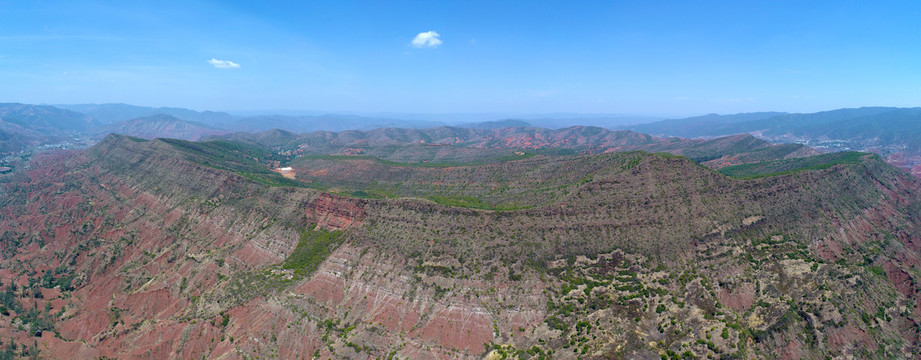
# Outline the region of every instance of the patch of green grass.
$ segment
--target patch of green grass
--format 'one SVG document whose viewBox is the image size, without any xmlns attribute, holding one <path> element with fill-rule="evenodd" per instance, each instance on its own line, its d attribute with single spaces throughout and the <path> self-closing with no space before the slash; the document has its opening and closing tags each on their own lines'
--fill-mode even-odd
<svg viewBox="0 0 921 360">
<path fill-rule="evenodd" d="M 300 239 L 295 249 L 285 260 L 282 265 L 282 269 L 290 269 L 301 275 L 308 275 L 317 269 L 321 262 L 327 258 L 334 248 L 340 244 L 342 235 L 340 231 L 329 231 L 318 228 L 314 230 L 308 230 L 302 231 Z"/>
<path fill-rule="evenodd" d="M 512 205 L 492 205 L 475 197 L 469 196 L 446 196 L 432 195 L 425 197 L 428 199 L 442 205 L 457 207 L 474 208 L 474 209 L 491 210 L 508 211 L 524 209 L 527 207 L 514 206 Z"/>
<path fill-rule="evenodd" d="M 188 160 L 201 165 L 213 168 L 232 172 L 258 183 L 270 186 L 305 187 L 304 183 L 294 180 L 285 178 L 279 174 L 271 171 L 259 161 L 279 160 L 271 151 L 255 145 L 220 140 L 201 142 L 196 142 L 174 139 L 158 139 L 172 146 L 185 154 Z"/>
<path fill-rule="evenodd" d="M 773 176 L 784 175 L 811 170 L 820 170 L 827 169 L 835 165 L 848 164 L 857 164 L 862 162 L 864 157 L 868 155 L 877 156 L 871 154 L 859 152 L 839 152 L 802 158 L 798 158 L 778 160 L 724 167 L 718 170 L 722 174 L 740 179 L 750 179 Z"/>
<path fill-rule="evenodd" d="M 403 167 L 432 167 L 436 168 L 441 167 L 473 166 L 500 163 L 530 158 L 538 154 L 531 152 L 526 152 L 522 155 L 512 154 L 495 156 L 476 160 L 463 162 L 457 161 L 441 161 L 419 162 L 410 163 L 385 160 L 374 156 L 352 155 L 305 155 L 298 158 L 303 159 L 331 160 L 337 161 L 346 160 L 368 160 L 376 162 L 383 165 Z"/>
<path fill-rule="evenodd" d="M 261 173 L 239 172 L 234 172 L 248 179 L 265 185 L 272 186 L 302 187 L 305 187 L 303 183 L 291 179 L 285 178 L 278 174 L 274 173 Z"/>
<path fill-rule="evenodd" d="M 685 159 L 692 160 L 686 156 L 673 154 L 672 153 L 664 152 L 656 152 L 651 154 L 664 158 L 677 159 Z"/>
<path fill-rule="evenodd" d="M 874 274 L 883 278 L 886 278 L 886 274 L 884 269 L 880 266 L 874 266 L 869 266 L 868 268 L 869 272 L 873 273 Z"/>
<path fill-rule="evenodd" d="M 228 299 L 234 304 L 240 304 L 258 296 L 262 296 L 284 288 L 315 271 L 319 266 L 341 242 L 341 231 L 314 230 L 303 230 L 297 246 L 281 265 L 275 265 L 264 269 L 237 273 L 236 272 L 228 283 L 228 291 L 224 294 L 217 294 L 217 300 Z M 292 274 L 282 270 L 294 270 Z"/>
</svg>

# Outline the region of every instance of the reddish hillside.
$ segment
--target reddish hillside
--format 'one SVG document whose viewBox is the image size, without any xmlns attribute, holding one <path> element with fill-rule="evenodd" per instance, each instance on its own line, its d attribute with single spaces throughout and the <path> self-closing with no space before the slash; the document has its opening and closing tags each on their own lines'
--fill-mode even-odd
<svg viewBox="0 0 921 360">
<path fill-rule="evenodd" d="M 524 181 L 569 183 L 566 162 L 593 164 L 547 203 L 520 210 L 492 211 L 475 208 L 477 199 L 457 198 L 454 207 L 419 198 L 360 199 L 294 186 L 270 171 L 258 172 L 250 148 L 230 143 L 195 143 L 110 136 L 92 149 L 37 157 L 29 168 L 4 177 L 0 189 L 0 276 L 6 313 L 0 312 L 0 339 L 22 345 L 14 353 L 35 351 L 47 358 L 301 358 L 481 358 L 485 356 L 631 358 L 687 356 L 788 357 L 915 357 L 921 343 L 917 329 L 921 316 L 918 280 L 921 255 L 921 188 L 917 180 L 869 155 L 857 163 L 747 180 L 732 179 L 679 157 L 633 152 L 459 167 L 471 184 L 484 181 L 476 173 L 504 165 Z"/>
</svg>

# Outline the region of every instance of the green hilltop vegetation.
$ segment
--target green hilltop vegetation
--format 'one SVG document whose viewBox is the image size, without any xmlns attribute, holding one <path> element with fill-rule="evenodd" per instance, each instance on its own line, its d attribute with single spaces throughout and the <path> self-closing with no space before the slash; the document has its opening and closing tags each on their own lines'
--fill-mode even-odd
<svg viewBox="0 0 921 360">
<path fill-rule="evenodd" d="M 522 149 L 474 149 L 467 161 L 448 160 L 399 162 L 368 155 L 307 154 L 298 156 L 286 155 L 251 141 L 217 139 L 197 142 L 173 139 L 148 140 L 154 144 L 167 144 L 192 163 L 234 173 L 262 184 L 273 186 L 307 187 L 351 197 L 370 199 L 422 198 L 444 205 L 476 209 L 511 211 L 551 205 L 564 199 L 587 182 L 630 169 L 647 156 L 682 159 L 690 163 L 712 161 L 729 155 L 751 162 L 719 168 L 718 173 L 740 179 L 749 179 L 790 174 L 802 171 L 826 169 L 835 165 L 856 164 L 871 153 L 845 152 L 786 159 L 781 158 L 801 149 L 800 145 L 779 145 L 765 146 L 762 141 L 749 136 L 739 136 L 692 143 L 671 140 L 655 148 L 681 151 L 648 153 L 640 150 L 593 155 L 579 155 L 575 150 L 562 148 Z M 287 179 L 269 169 L 272 162 L 295 168 L 299 180 Z M 149 142 L 135 137 L 110 135 L 102 143 L 124 139 L 133 142 Z M 401 152 L 415 145 L 388 145 L 391 152 Z"/>
<path fill-rule="evenodd" d="M 174 139 L 156 139 L 151 141 L 167 144 L 182 154 L 191 162 L 216 169 L 230 171 L 241 175 L 251 180 L 271 186 L 289 186 L 302 187 L 303 183 L 284 178 L 280 175 L 272 171 L 266 166 L 266 162 L 285 159 L 260 146 L 238 142 L 219 140 L 196 142 Z M 144 142 L 145 140 L 133 137 L 125 137 L 134 142 Z M 118 138 L 118 135 L 110 135 L 109 138 Z"/>
<path fill-rule="evenodd" d="M 767 161 L 726 167 L 719 169 L 719 172 L 736 178 L 747 179 L 762 177 L 783 175 L 810 170 L 820 170 L 827 169 L 835 165 L 850 164 L 857 164 L 866 158 L 872 158 L 879 160 L 878 155 L 858 152 L 839 152 L 835 153 L 825 154 L 810 157 Z"/>
<path fill-rule="evenodd" d="M 158 139 L 183 153 L 190 161 L 212 168 L 231 171 L 266 185 L 307 187 L 365 199 L 422 198 L 444 205 L 487 210 L 514 210 L 545 206 L 563 198 L 580 185 L 617 168 L 610 161 L 626 163 L 637 162 L 641 152 L 621 152 L 597 155 L 579 155 L 575 150 L 562 148 L 520 149 L 478 149 L 460 148 L 458 152 L 468 151 L 468 156 L 446 160 L 400 162 L 369 155 L 310 154 L 297 156 L 285 155 L 252 141 L 230 140 L 213 140 L 197 142 L 171 139 Z M 802 158 L 782 159 L 786 155 L 802 149 L 801 145 L 781 145 L 765 146 L 764 142 L 749 136 L 739 136 L 692 143 L 671 140 L 651 149 L 674 150 L 684 158 L 694 162 L 705 162 L 731 155 L 751 163 L 720 168 L 719 172 L 735 178 L 752 178 L 793 173 L 798 171 L 824 169 L 834 165 L 858 163 L 861 153 L 835 153 Z M 272 161 L 294 167 L 301 181 L 286 179 L 268 169 L 267 163 Z M 388 153 L 392 154 L 411 151 L 416 145 L 387 145 Z M 672 153 L 660 152 L 658 156 L 672 157 Z M 624 170 L 627 164 L 618 168 Z"/>
<path fill-rule="evenodd" d="M 445 160 L 429 162 L 401 162 L 385 160 L 375 156 L 359 155 L 305 155 L 297 158 L 299 162 L 314 160 L 329 160 L 333 161 L 340 160 L 346 161 L 355 160 L 369 160 L 383 165 L 409 167 L 431 167 L 438 168 L 462 166 L 471 166 L 491 164 L 523 159 L 537 155 L 538 152 L 522 152 L 522 154 L 498 155 L 490 157 L 486 156 L 470 161 L 457 161 Z M 565 151 L 539 151 L 539 153 L 552 153 L 559 154 Z"/>
</svg>

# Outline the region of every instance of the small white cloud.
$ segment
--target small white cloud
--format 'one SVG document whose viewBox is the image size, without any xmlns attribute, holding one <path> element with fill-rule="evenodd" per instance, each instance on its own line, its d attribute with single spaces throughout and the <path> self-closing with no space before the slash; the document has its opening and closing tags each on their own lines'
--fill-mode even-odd
<svg viewBox="0 0 921 360">
<path fill-rule="evenodd" d="M 227 60 L 220 60 L 212 58 L 212 59 L 207 62 L 215 67 L 215 68 L 224 69 L 240 68 L 240 65 L 231 61 Z"/>
<path fill-rule="evenodd" d="M 434 48 L 442 44 L 442 42 L 439 38 L 440 35 L 434 31 L 428 31 L 420 33 L 413 39 L 411 44 L 413 47 L 420 48 L 428 47 L 429 48 Z"/>
</svg>

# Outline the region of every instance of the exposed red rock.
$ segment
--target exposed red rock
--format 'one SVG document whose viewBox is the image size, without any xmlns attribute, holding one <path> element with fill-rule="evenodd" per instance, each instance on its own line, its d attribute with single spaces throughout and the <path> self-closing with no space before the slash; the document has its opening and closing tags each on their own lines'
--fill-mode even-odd
<svg viewBox="0 0 921 360">
<path fill-rule="evenodd" d="M 309 222 L 314 223 L 321 228 L 329 230 L 342 230 L 359 224 L 366 215 L 360 201 L 354 199 L 326 193 L 320 195 L 306 207 L 306 217 Z"/>
<path fill-rule="evenodd" d="M 732 309 L 738 311 L 744 311 L 750 309 L 754 301 L 755 297 L 754 290 L 754 284 L 749 283 L 745 283 L 733 288 L 721 288 L 718 294 L 720 303 L 727 306 Z"/>
</svg>

